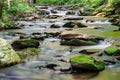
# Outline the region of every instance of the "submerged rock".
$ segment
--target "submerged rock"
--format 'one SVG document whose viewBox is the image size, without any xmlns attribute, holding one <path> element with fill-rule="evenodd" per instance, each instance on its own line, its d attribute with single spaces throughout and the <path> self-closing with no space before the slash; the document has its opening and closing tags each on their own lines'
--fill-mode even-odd
<svg viewBox="0 0 120 80">
<path fill-rule="evenodd" d="M 85 40 L 75 39 L 71 39 L 69 40 L 63 40 L 61 41 L 61 45 L 65 45 L 74 46 L 83 46 L 92 45 L 96 45 L 97 43 L 98 42 L 87 40 L 89 41 Z"/>
<path fill-rule="evenodd" d="M 68 22 L 64 24 L 63 27 L 72 28 L 82 28 L 87 27 L 87 26 L 79 22 Z"/>
<path fill-rule="evenodd" d="M 24 59 L 28 57 L 38 55 L 40 52 L 41 51 L 37 48 L 29 48 L 19 51 L 17 51 L 17 54 L 21 57 L 19 58 Z"/>
<path fill-rule="evenodd" d="M 99 60 L 87 55 L 80 55 L 70 58 L 70 62 L 72 67 L 73 67 L 73 70 L 83 70 L 88 71 L 86 70 L 93 71 L 100 71 L 105 69 L 105 65 L 103 61 Z"/>
<path fill-rule="evenodd" d="M 21 50 L 27 48 L 38 48 L 40 44 L 39 45 L 39 41 L 37 40 L 29 39 L 31 40 L 27 39 L 23 39 L 21 40 L 17 40 L 12 43 L 12 47 L 16 50 Z"/>
<path fill-rule="evenodd" d="M 12 48 L 9 43 L 5 40 L 0 38 L 0 68 L 8 66 L 22 62 L 21 61 L 21 59 L 20 58 Z"/>
</svg>

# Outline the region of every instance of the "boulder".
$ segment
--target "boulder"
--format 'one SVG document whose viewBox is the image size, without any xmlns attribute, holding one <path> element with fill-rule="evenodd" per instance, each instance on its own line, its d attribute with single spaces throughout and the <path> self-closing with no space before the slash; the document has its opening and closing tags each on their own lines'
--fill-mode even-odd
<svg viewBox="0 0 120 80">
<path fill-rule="evenodd" d="M 39 46 L 40 45 L 38 40 L 30 39 L 20 39 L 22 40 L 17 40 L 12 43 L 12 47 L 16 50 L 20 50 L 28 48 L 38 48 Z"/>
<path fill-rule="evenodd" d="M 8 66 L 22 62 L 21 61 L 21 59 L 20 58 L 12 48 L 10 44 L 5 40 L 0 38 L 0 68 Z"/>
<path fill-rule="evenodd" d="M 107 55 L 120 55 L 120 48 L 119 48 L 115 46 L 110 46 L 106 48 L 104 49 L 106 50 L 104 50 Z"/>
<path fill-rule="evenodd" d="M 63 27 L 72 28 L 82 28 L 87 27 L 87 26 L 79 22 L 68 22 L 64 24 Z"/>
<path fill-rule="evenodd" d="M 60 28 L 60 26 L 55 24 L 53 24 L 49 27 L 52 28 Z"/>
<path fill-rule="evenodd" d="M 60 38 L 63 39 L 86 39 L 90 36 L 83 34 L 60 34 Z"/>
<path fill-rule="evenodd" d="M 93 45 L 97 45 L 97 42 L 88 40 L 84 40 L 76 39 L 71 39 L 69 40 L 63 40 L 60 42 L 62 46 L 63 45 L 76 46 L 84 46 Z"/>
<path fill-rule="evenodd" d="M 83 55 L 78 55 L 71 58 L 70 59 L 71 67 L 72 65 L 73 70 L 82 70 L 89 71 L 87 70 L 92 71 L 100 71 L 105 69 L 105 66 L 104 61 L 102 61 L 98 59 L 96 59 L 90 56 L 82 54 Z"/>
</svg>

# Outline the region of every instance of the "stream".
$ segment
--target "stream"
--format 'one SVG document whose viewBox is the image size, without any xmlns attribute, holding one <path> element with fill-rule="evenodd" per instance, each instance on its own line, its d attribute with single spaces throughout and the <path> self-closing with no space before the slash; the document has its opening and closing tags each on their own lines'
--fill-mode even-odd
<svg viewBox="0 0 120 80">
<path fill-rule="evenodd" d="M 70 66 L 70 64 L 66 62 L 60 61 L 63 60 L 68 60 L 70 56 L 77 54 L 80 51 L 86 49 L 104 49 L 112 44 L 115 41 L 111 37 L 107 38 L 103 41 L 100 41 L 98 45 L 90 46 L 74 46 L 72 49 L 72 51 L 70 51 L 71 47 L 69 46 L 64 46 L 60 45 L 60 40 L 62 40 L 58 37 L 49 37 L 44 40 L 45 41 L 40 41 L 40 44 L 39 49 L 41 50 L 39 55 L 28 57 L 27 59 L 23 60 L 23 62 L 19 64 L 9 67 L 1 69 L 0 70 L 0 80 L 120 80 L 119 74 L 120 74 L 120 66 L 119 62 L 114 65 L 112 65 L 106 66 L 106 69 L 98 73 L 92 72 L 70 74 L 68 73 L 61 73 L 60 71 L 56 71 L 46 68 L 44 68 L 45 65 L 52 64 L 56 64 L 60 66 L 56 68 L 59 69 L 59 68 L 68 69 Z M 89 27 L 81 29 L 76 28 L 72 31 L 78 33 L 94 34 L 99 35 L 100 33 L 112 31 L 114 27 L 115 30 L 118 29 L 117 26 L 113 26 L 108 20 L 108 18 L 97 17 L 93 16 L 84 16 L 70 15 L 66 15 L 66 14 L 68 10 L 65 9 L 61 10 L 56 10 L 57 13 L 52 13 L 51 10 L 56 7 L 52 7 L 54 6 L 47 8 L 49 9 L 44 9 L 40 8 L 43 6 L 37 6 L 35 7 L 39 10 L 42 10 L 50 12 L 50 15 L 44 14 L 46 16 L 51 16 L 56 15 L 61 17 L 54 19 L 49 19 L 45 17 L 44 17 L 41 19 L 30 21 L 15 21 L 16 24 L 23 25 L 22 29 L 9 30 L 1 31 L 0 33 L 0 37 L 5 39 L 11 43 L 15 40 L 18 40 L 20 36 L 16 35 L 11 35 L 16 32 L 23 33 L 30 35 L 33 33 L 42 33 L 46 32 L 50 33 L 61 32 L 66 31 L 67 28 L 63 28 L 62 26 L 67 22 L 69 22 L 69 20 L 64 20 L 62 19 L 76 17 L 76 18 L 80 17 L 84 19 L 82 20 L 71 20 L 73 21 L 80 22 L 85 24 Z M 51 28 L 49 27 L 53 24 L 55 24 L 60 26 L 60 28 Z M 85 21 L 89 19 L 95 20 L 95 22 L 89 23 L 88 23 Z M 91 30 L 95 27 L 99 27 L 101 29 L 96 29 L 96 31 Z M 103 58 L 105 58 L 104 55 Z"/>
</svg>

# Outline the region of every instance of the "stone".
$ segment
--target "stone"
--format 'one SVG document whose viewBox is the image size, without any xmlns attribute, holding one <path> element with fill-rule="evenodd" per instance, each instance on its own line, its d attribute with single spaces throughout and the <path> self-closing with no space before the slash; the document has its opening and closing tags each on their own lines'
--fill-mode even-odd
<svg viewBox="0 0 120 80">
<path fill-rule="evenodd" d="M 63 45 L 76 46 L 84 46 L 93 45 L 97 45 L 97 42 L 91 41 L 87 40 L 89 41 L 77 39 L 71 39 L 69 40 L 63 40 L 60 42 L 62 46 Z"/>
<path fill-rule="evenodd" d="M 82 54 L 83 55 L 78 55 L 71 58 L 70 57 L 70 62 L 73 69 L 76 70 L 76 69 L 79 70 L 92 71 L 101 71 L 105 69 L 105 66 L 104 61 L 96 59 L 90 56 Z"/>
<path fill-rule="evenodd" d="M 90 36 L 83 34 L 60 34 L 60 38 L 63 39 L 86 39 Z"/>
<path fill-rule="evenodd" d="M 87 27 L 87 26 L 79 22 L 68 22 L 64 24 L 63 27 L 72 28 L 82 28 Z"/>
<path fill-rule="evenodd" d="M 87 49 L 79 51 L 80 55 L 81 54 L 94 55 L 98 56 L 102 55 L 103 51 L 100 49 Z"/>
<path fill-rule="evenodd" d="M 69 11 L 65 14 L 68 15 L 75 15 L 75 12 L 73 11 Z"/>
<path fill-rule="evenodd" d="M 87 21 L 86 19 L 86 23 L 92 23 L 96 21 L 88 19 Z"/>
<path fill-rule="evenodd" d="M 51 10 L 51 14 L 52 13 L 56 14 L 58 12 L 55 10 Z"/>
<path fill-rule="evenodd" d="M 17 40 L 12 43 L 12 45 L 13 49 L 18 50 L 20 50 L 28 48 L 38 48 L 39 46 L 40 45 L 38 40 L 30 39 L 20 39 L 22 40 Z"/>
<path fill-rule="evenodd" d="M 72 17 L 68 18 L 63 19 L 65 20 L 83 20 L 83 18 L 79 17 Z"/>
<path fill-rule="evenodd" d="M 118 47 L 114 46 L 110 46 L 106 48 L 104 49 L 106 50 L 104 50 L 107 55 L 116 55 L 120 54 L 120 49 Z"/>
<path fill-rule="evenodd" d="M 12 48 L 10 44 L 5 40 L 1 38 L 0 39 L 0 68 L 9 66 L 15 64 L 22 62 L 21 61 L 21 59 Z"/>
<path fill-rule="evenodd" d="M 60 28 L 60 26 L 55 24 L 53 24 L 49 27 L 52 28 Z"/>
<path fill-rule="evenodd" d="M 56 19 L 61 17 L 62 16 L 54 15 L 49 15 L 45 17 L 48 19 Z"/>
<path fill-rule="evenodd" d="M 16 51 L 18 55 L 19 55 L 21 59 L 25 59 L 25 58 L 38 55 L 40 52 L 41 51 L 37 48 L 28 48 L 20 51 Z"/>
</svg>

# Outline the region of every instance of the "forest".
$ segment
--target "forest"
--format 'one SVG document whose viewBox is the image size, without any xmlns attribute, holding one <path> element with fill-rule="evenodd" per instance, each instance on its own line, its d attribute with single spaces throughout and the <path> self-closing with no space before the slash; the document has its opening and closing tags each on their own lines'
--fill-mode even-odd
<svg viewBox="0 0 120 80">
<path fill-rule="evenodd" d="M 120 72 L 120 0 L 0 0 L 0 80 L 120 80 L 119 76 Z"/>
</svg>

